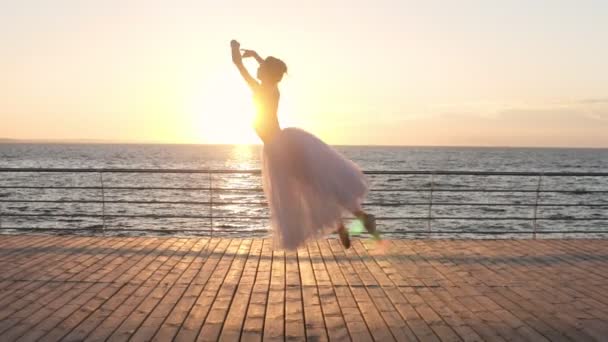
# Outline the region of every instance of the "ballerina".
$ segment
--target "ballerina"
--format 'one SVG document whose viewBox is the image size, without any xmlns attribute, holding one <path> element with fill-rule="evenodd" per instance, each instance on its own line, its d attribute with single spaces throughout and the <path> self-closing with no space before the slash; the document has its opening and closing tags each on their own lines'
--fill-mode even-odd
<svg viewBox="0 0 608 342">
<path fill-rule="evenodd" d="M 350 248 L 350 238 L 341 217 L 345 212 L 349 212 L 362 221 L 365 228 L 374 238 L 379 239 L 374 216 L 363 211 L 361 204 L 368 191 L 368 184 L 364 175 L 356 164 L 348 159 L 313 135 L 298 128 L 280 128 L 277 115 L 280 95 L 278 85 L 287 70 L 286 64 L 278 58 L 270 57 L 263 59 L 253 50 L 241 50 L 238 42 L 232 39 L 231 46 L 233 62 L 252 91 L 256 107 L 254 126 L 257 134 L 264 143 L 262 158 L 262 178 L 264 191 L 268 201 L 271 217 L 271 222 L 276 244 L 285 249 L 295 249 L 309 240 L 337 230 L 344 248 Z M 260 82 L 253 78 L 244 66 L 242 58 L 253 57 L 259 64 L 256 77 Z"/>
</svg>

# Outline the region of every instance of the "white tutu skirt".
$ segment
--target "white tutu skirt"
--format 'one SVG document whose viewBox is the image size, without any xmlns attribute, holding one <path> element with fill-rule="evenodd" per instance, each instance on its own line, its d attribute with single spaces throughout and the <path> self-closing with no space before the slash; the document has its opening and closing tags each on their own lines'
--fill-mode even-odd
<svg viewBox="0 0 608 342">
<path fill-rule="evenodd" d="M 360 210 L 362 202 L 368 190 L 367 180 L 357 165 L 313 135 L 297 128 L 287 128 L 282 130 L 268 143 L 264 144 L 262 167 L 263 186 L 269 205 L 275 244 L 280 248 L 295 249 L 310 239 L 316 238 L 336 230 L 344 213 Z"/>
</svg>

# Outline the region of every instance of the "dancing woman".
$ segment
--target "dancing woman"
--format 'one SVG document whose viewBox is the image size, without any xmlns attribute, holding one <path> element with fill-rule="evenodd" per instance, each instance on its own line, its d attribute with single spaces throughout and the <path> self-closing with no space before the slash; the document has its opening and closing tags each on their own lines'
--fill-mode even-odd
<svg viewBox="0 0 608 342">
<path fill-rule="evenodd" d="M 363 211 L 361 205 L 368 191 L 368 185 L 365 177 L 356 164 L 351 161 L 313 135 L 298 128 L 280 128 L 277 115 L 280 95 L 278 85 L 287 70 L 286 64 L 278 58 L 270 57 L 263 59 L 253 50 L 243 50 L 242 56 L 239 42 L 231 40 L 232 59 L 242 76 L 253 92 L 256 107 L 255 130 L 264 144 L 262 163 L 263 188 L 267 198 L 271 215 L 271 225 L 274 232 L 275 243 L 285 249 L 295 249 L 309 240 L 337 230 L 344 248 L 350 248 L 350 239 L 341 217 L 345 212 L 349 212 L 362 221 L 367 231 L 379 240 L 374 216 Z M 241 59 L 251 57 L 258 61 L 257 80 L 252 77 L 244 66 Z"/>
</svg>

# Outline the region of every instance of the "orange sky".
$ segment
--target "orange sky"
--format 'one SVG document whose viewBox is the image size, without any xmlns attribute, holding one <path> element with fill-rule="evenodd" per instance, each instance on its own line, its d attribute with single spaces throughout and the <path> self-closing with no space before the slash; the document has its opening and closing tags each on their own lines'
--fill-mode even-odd
<svg viewBox="0 0 608 342">
<path fill-rule="evenodd" d="M 373 1 L 170 1 L 127 1 L 26 0 L 0 4 L 0 138 L 31 139 L 85 139 L 142 142 L 193 143 L 259 143 L 251 127 L 252 109 L 250 94 L 230 62 L 229 40 L 239 38 L 244 48 L 254 48 L 263 56 L 272 55 L 282 58 L 290 69 L 281 86 L 280 122 L 285 126 L 301 126 L 333 144 L 536 146 L 579 146 L 608 147 L 608 43 L 608 8 L 607 3 L 596 1 Z"/>
</svg>

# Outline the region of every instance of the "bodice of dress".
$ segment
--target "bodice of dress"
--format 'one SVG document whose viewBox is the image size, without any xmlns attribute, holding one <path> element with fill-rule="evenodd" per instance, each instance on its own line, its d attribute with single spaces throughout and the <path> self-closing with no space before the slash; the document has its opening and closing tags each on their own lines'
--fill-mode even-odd
<svg viewBox="0 0 608 342">
<path fill-rule="evenodd" d="M 254 127 L 258 135 L 262 140 L 265 143 L 269 142 L 280 130 L 277 113 L 280 94 L 277 87 L 266 87 L 262 85 L 254 91 L 254 100 L 256 107 L 256 116 L 254 122 Z"/>
</svg>

